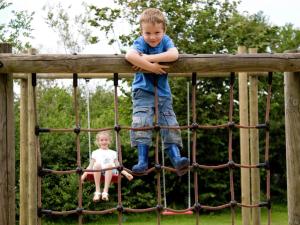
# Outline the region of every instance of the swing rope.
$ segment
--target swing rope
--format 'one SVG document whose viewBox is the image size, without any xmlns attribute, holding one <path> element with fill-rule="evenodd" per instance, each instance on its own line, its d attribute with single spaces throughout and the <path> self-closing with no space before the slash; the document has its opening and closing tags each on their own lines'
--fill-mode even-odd
<svg viewBox="0 0 300 225">
<path fill-rule="evenodd" d="M 189 87 L 189 81 L 187 81 L 187 124 L 188 126 L 187 133 L 188 131 L 187 136 L 188 142 L 187 146 L 188 152 L 188 157 L 189 161 L 191 159 L 190 155 L 190 127 L 189 129 L 190 123 L 190 110 Z M 167 208 L 166 189 L 166 188 L 165 169 L 162 170 L 163 182 L 163 194 L 164 204 L 164 208 Z M 190 181 L 190 175 L 191 173 L 189 169 L 188 172 L 188 208 L 192 207 L 191 206 L 191 195 L 190 186 L 191 188 Z M 162 165 L 165 166 L 164 147 L 163 142 L 161 139 L 162 147 Z M 162 214 L 166 215 L 183 214 L 181 213 L 176 213 L 164 211 Z M 191 211 L 188 211 L 184 214 L 192 214 Z"/>
<path fill-rule="evenodd" d="M 189 92 L 190 94 L 189 87 L 189 81 L 187 81 L 187 123 L 188 127 L 187 131 L 188 137 L 187 135 L 188 141 L 187 147 L 188 151 L 188 158 L 191 162 L 190 145 L 190 127 L 189 129 L 190 123 L 190 103 Z M 188 170 L 188 208 L 192 207 L 191 206 L 191 190 L 190 184 L 191 176 L 191 172 L 192 171 Z"/>
<path fill-rule="evenodd" d="M 90 131 L 90 96 L 89 81 L 90 81 L 89 79 L 85 79 L 86 85 L 86 96 L 87 112 L 87 126 Z M 92 132 L 88 131 L 88 141 L 89 157 L 89 162 L 91 159 L 91 133 Z"/>
</svg>

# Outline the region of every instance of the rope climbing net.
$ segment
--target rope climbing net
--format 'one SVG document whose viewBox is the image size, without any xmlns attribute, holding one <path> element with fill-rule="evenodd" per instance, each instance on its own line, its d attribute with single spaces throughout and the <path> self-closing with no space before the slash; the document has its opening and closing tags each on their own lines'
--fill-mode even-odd
<svg viewBox="0 0 300 225">
<path fill-rule="evenodd" d="M 116 72 L 114 75 L 114 111 L 115 123 L 114 127 L 100 128 L 80 128 L 78 104 L 78 75 L 73 73 L 73 91 L 75 118 L 75 128 L 49 128 L 39 127 L 37 120 L 35 121 L 36 125 L 35 131 L 36 143 L 36 147 L 38 154 L 38 215 L 40 224 L 42 215 L 50 216 L 53 215 L 65 215 L 78 214 L 78 224 L 82 225 L 83 219 L 83 215 L 92 214 L 105 214 L 117 212 L 118 216 L 118 223 L 122 225 L 122 214 L 125 212 L 139 213 L 144 212 L 157 212 L 157 224 L 160 224 L 162 212 L 165 210 L 176 213 L 182 213 L 194 211 L 195 215 L 196 224 L 199 224 L 200 209 L 215 211 L 230 207 L 231 213 L 231 221 L 233 225 L 236 223 L 235 215 L 237 207 L 256 208 L 265 206 L 268 210 L 268 218 L 267 225 L 271 224 L 270 177 L 269 152 L 269 119 L 272 79 L 272 72 L 268 73 L 268 83 L 265 116 L 263 124 L 250 125 L 236 124 L 233 119 L 234 95 L 234 89 L 235 75 L 232 71 L 230 75 L 230 92 L 228 122 L 224 124 L 214 125 L 202 125 L 197 123 L 196 114 L 196 99 L 197 73 L 192 73 L 192 99 L 191 103 L 192 113 L 192 123 L 184 126 L 160 126 L 158 123 L 158 102 L 157 89 L 155 86 L 155 105 L 154 126 L 135 128 L 119 125 L 118 85 L 119 76 Z M 131 171 L 123 166 L 120 133 L 123 130 L 127 130 L 142 131 L 151 130 L 155 131 L 155 164 L 142 175 L 146 175 L 153 172 L 156 173 L 156 192 L 157 196 L 156 205 L 149 208 L 135 209 L 124 207 L 122 201 L 121 170 Z M 176 169 L 161 164 L 159 157 L 160 129 L 176 129 L 185 130 L 190 129 L 192 133 L 191 137 L 192 143 L 191 163 L 188 169 L 193 175 L 194 200 L 192 206 L 190 205 L 185 209 L 178 210 L 170 208 L 164 207 L 162 203 L 161 183 L 162 171 L 176 172 Z M 116 137 L 116 145 L 118 156 L 119 166 L 98 170 L 89 170 L 82 168 L 81 163 L 80 134 L 83 132 L 98 132 L 108 130 L 114 130 Z M 40 134 L 50 132 L 74 132 L 76 137 L 77 167 L 72 170 L 61 171 L 42 168 L 40 149 Z M 112 208 L 101 210 L 92 210 L 84 209 L 82 201 L 83 189 L 82 182 L 80 178 L 83 172 L 100 172 L 115 169 L 119 171 L 117 187 L 117 205 Z M 65 211 L 57 211 L 49 209 L 42 208 L 42 194 L 41 186 L 42 178 L 50 174 L 62 175 L 65 174 L 74 174 L 78 174 L 78 195 L 77 199 L 78 203 L 76 209 Z M 228 129 L 228 162 L 224 164 L 214 165 L 209 165 L 199 164 L 196 159 L 196 151 L 197 139 L 196 132 L 201 129 Z M 245 164 L 233 162 L 233 129 L 265 129 L 265 138 L 264 161 L 257 164 Z M 198 175 L 200 170 L 215 170 L 228 168 L 229 172 L 230 201 L 224 204 L 216 206 L 211 206 L 202 204 L 199 198 Z M 244 168 L 251 169 L 258 168 L 266 170 L 266 188 L 265 201 L 253 204 L 245 204 L 237 201 L 234 189 L 234 170 Z M 36 106 L 36 74 L 32 74 L 32 80 L 34 103 Z M 37 110 L 35 105 L 35 115 Z"/>
</svg>

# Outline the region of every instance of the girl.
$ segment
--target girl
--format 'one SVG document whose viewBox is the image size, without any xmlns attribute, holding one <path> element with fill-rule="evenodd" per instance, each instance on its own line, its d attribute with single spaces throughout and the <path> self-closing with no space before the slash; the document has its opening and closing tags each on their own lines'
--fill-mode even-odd
<svg viewBox="0 0 300 225">
<path fill-rule="evenodd" d="M 91 169 L 98 170 L 118 166 L 119 164 L 117 157 L 117 152 L 108 148 L 112 140 L 111 136 L 109 131 L 103 131 L 96 134 L 95 144 L 100 148 L 92 152 L 90 163 L 87 169 Z M 107 170 L 103 173 L 105 178 L 103 191 L 101 194 L 100 184 L 101 186 L 101 172 L 84 172 L 81 179 L 83 183 L 87 175 L 92 173 L 94 175 L 95 189 L 96 189 L 94 194 L 93 201 L 97 202 L 101 199 L 105 201 L 109 201 L 108 195 L 108 191 L 111 181 L 113 173 L 116 174 L 119 172 L 115 169 L 111 170 Z M 126 171 L 124 169 L 121 173 L 129 180 L 133 180 L 133 176 Z"/>
</svg>

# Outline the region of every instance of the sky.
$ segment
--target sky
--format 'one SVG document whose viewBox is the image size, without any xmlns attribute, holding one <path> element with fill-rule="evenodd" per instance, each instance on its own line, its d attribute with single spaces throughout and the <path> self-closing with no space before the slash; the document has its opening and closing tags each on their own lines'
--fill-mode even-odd
<svg viewBox="0 0 300 225">
<path fill-rule="evenodd" d="M 33 47 L 39 49 L 40 53 L 64 53 L 61 46 L 58 46 L 56 34 L 44 23 L 45 12 L 41 9 L 45 5 L 51 3 L 52 5 L 62 1 L 64 5 L 72 5 L 73 12 L 78 12 L 81 8 L 81 1 L 76 0 L 28 0 L 24 1 L 18 0 L 7 0 L 8 2 L 12 2 L 14 4 L 9 9 L 9 11 L 13 10 L 27 10 L 30 12 L 34 11 L 35 14 L 32 26 L 34 30 L 32 35 L 36 38 L 33 41 Z M 287 23 L 291 23 L 295 25 L 295 27 L 300 28 L 300 16 L 299 12 L 300 6 L 300 0 L 283 0 L 285 1 L 277 0 L 242 0 L 238 8 L 239 12 L 247 11 L 252 14 L 262 10 L 267 17 L 272 25 L 284 25 Z M 112 54 L 119 53 L 117 46 L 111 47 L 107 45 L 103 39 L 101 43 L 95 46 L 87 46 L 82 53 Z M 85 0 L 85 2 L 90 3 L 100 6 L 106 6 L 111 4 L 112 0 Z M 1 16 L 0 23 L 5 16 L 0 15 Z"/>
<path fill-rule="evenodd" d="M 263 11 L 266 16 L 268 17 L 270 22 L 275 25 L 279 25 L 281 26 L 286 24 L 287 23 L 291 23 L 295 25 L 296 27 L 300 28 L 300 14 L 299 16 L 300 1 L 298 0 L 263 0 L 240 0 L 242 1 L 239 7 L 238 6 L 239 11 L 248 11 L 251 13 L 255 13 L 259 11 Z"/>
</svg>

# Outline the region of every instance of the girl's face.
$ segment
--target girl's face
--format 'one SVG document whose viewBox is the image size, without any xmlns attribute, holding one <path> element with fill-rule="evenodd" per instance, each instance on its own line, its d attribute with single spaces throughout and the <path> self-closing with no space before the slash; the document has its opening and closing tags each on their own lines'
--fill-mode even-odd
<svg viewBox="0 0 300 225">
<path fill-rule="evenodd" d="M 101 149 L 108 149 L 110 142 L 110 138 L 106 135 L 100 135 L 98 138 L 98 144 Z"/>
<path fill-rule="evenodd" d="M 152 47 L 156 47 L 161 41 L 165 33 L 164 29 L 163 24 L 159 23 L 154 23 L 156 24 L 150 23 L 142 23 L 141 26 L 142 31 L 142 35 L 146 43 L 150 45 Z"/>
</svg>

